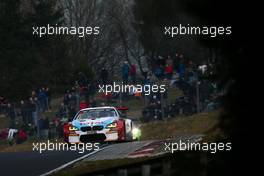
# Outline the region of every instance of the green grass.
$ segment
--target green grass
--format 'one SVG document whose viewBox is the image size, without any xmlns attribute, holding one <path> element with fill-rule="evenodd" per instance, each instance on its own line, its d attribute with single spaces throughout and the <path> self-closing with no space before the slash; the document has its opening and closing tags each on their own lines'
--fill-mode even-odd
<svg viewBox="0 0 264 176">
<path fill-rule="evenodd" d="M 218 128 L 220 112 L 218 111 L 214 111 L 216 112 L 204 113 L 196 114 L 192 116 L 188 117 L 181 117 L 170 119 L 166 121 L 157 121 L 143 124 L 141 127 L 142 136 L 141 137 L 142 140 L 159 139 L 163 139 L 172 138 L 179 135 L 205 134 L 206 136 L 206 140 L 214 140 L 220 136 L 223 135 L 219 127 Z"/>
</svg>

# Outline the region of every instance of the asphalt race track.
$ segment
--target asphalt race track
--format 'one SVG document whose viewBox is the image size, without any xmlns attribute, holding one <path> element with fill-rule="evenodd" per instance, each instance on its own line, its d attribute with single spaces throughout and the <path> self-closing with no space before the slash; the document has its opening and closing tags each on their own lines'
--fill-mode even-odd
<svg viewBox="0 0 264 176">
<path fill-rule="evenodd" d="M 33 152 L 27 152 L 5 153 L 0 153 L 0 175 L 3 176 L 35 176 L 43 174 L 64 164 L 80 157 L 84 155 L 90 153 L 88 152 L 81 154 L 77 153 L 79 152 L 67 151 L 49 151 L 41 153 L 31 151 Z"/>
<path fill-rule="evenodd" d="M 76 151 L 46 151 L 40 154 L 38 151 L 22 152 L 4 153 L 0 153 L 0 176 L 38 176 L 49 172 L 59 168 L 59 167 L 79 158 L 84 161 L 89 161 L 111 159 L 117 159 L 124 158 L 135 151 L 137 151 L 143 147 L 144 149 L 149 148 L 157 148 L 157 143 L 159 148 L 163 145 L 164 141 L 154 140 L 150 140 L 148 141 L 138 141 L 122 143 L 102 144 L 100 146 L 100 151 L 96 152 L 92 151 L 87 151 L 81 154 Z M 175 137 L 172 141 L 176 142 L 180 140 L 187 140 L 190 142 L 196 142 L 201 141 L 203 135 L 182 135 Z M 159 153 L 162 151 L 158 151 Z"/>
</svg>

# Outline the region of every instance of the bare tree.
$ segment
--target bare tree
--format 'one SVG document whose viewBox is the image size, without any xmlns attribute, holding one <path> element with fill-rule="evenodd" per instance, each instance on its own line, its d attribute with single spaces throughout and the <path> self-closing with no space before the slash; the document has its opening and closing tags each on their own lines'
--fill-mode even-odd
<svg viewBox="0 0 264 176">
<path fill-rule="evenodd" d="M 133 1 L 123 0 L 111 0 L 111 2 L 99 0 L 60 0 L 60 6 L 64 9 L 65 23 L 66 25 L 79 27 L 80 26 L 96 26 L 100 27 L 100 35 L 96 36 L 93 35 L 82 38 L 75 36 L 71 36 L 69 40 L 71 47 L 68 53 L 78 58 L 76 62 L 88 61 L 88 63 L 92 65 L 95 72 L 104 66 L 115 73 L 118 73 L 120 69 L 120 61 L 127 61 L 130 63 L 136 63 L 139 67 L 141 71 L 144 66 L 146 56 L 143 48 L 138 39 L 137 33 L 133 25 L 135 22 L 132 10 Z"/>
</svg>

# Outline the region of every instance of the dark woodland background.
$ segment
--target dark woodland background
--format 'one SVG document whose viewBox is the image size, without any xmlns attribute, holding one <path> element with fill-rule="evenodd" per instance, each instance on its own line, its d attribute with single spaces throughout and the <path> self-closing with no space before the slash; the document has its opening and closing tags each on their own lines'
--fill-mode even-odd
<svg viewBox="0 0 264 176">
<path fill-rule="evenodd" d="M 232 35 L 227 37 L 209 38 L 198 38 L 204 47 L 208 48 L 219 55 L 216 62 L 216 75 L 211 79 L 216 79 L 220 81 L 222 86 L 226 86 L 231 81 L 230 87 L 224 103 L 225 112 L 222 116 L 222 127 L 228 136 L 227 142 L 232 140 L 233 144 L 233 151 L 230 153 L 221 153 L 214 156 L 210 165 L 212 175 L 236 175 L 241 168 L 245 168 L 248 164 L 243 158 L 247 156 L 246 149 L 246 145 L 242 145 L 242 141 L 247 137 L 247 129 L 249 125 L 243 115 L 245 110 L 249 110 L 247 105 L 248 93 L 242 89 L 246 77 L 245 66 L 250 63 L 245 56 L 245 50 L 248 43 L 247 27 L 245 26 L 245 22 L 250 21 L 245 9 L 249 8 L 248 4 L 243 4 L 243 2 L 232 3 L 227 0 L 216 1 L 204 0 L 135 0 L 133 11 L 136 21 L 144 21 L 144 24 L 136 23 L 131 24 L 137 32 L 138 40 L 142 45 L 150 59 L 148 61 L 151 65 L 152 59 L 161 53 L 171 53 L 177 44 L 177 40 L 172 40 L 156 34 L 157 29 L 165 24 L 177 24 L 186 22 L 181 17 L 182 14 L 193 17 L 200 23 L 210 26 L 232 26 Z M 74 39 L 64 36 L 52 36 L 41 38 L 37 38 L 32 35 L 32 26 L 39 26 L 47 24 L 63 24 L 63 12 L 58 7 L 54 11 L 55 1 L 42 1 L 33 5 L 34 9 L 34 13 L 24 13 L 21 9 L 21 2 L 18 0 L 1 0 L 0 5 L 0 93 L 12 99 L 23 97 L 29 93 L 28 91 L 33 87 L 45 84 L 58 91 L 65 85 L 70 84 L 74 81 L 76 74 L 80 71 L 85 72 L 90 79 L 96 79 L 96 72 L 89 63 L 93 59 L 96 66 L 96 53 L 68 52 L 75 49 L 73 45 L 79 50 L 79 43 Z M 115 39 L 123 45 L 124 53 L 126 52 L 126 43 L 122 35 L 122 26 Z M 188 46 L 181 42 L 181 47 L 177 47 L 183 52 L 188 51 Z M 108 53 L 103 53 L 109 57 L 113 41 L 106 46 Z M 189 56 L 198 60 L 203 60 L 190 51 Z M 165 46 L 163 47 L 157 43 L 161 43 Z"/>
</svg>

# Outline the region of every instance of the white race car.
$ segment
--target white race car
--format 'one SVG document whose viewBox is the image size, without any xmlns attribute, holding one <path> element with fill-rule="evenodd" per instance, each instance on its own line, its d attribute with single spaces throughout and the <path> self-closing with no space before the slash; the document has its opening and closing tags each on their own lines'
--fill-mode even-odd
<svg viewBox="0 0 264 176">
<path fill-rule="evenodd" d="M 88 108 L 80 110 L 75 116 L 72 122 L 67 123 L 64 127 L 64 140 L 70 143 L 91 142 L 95 142 L 118 141 L 132 141 L 133 139 L 132 121 L 129 119 L 121 118 L 122 114 L 117 108 L 113 107 L 98 107 L 94 108 Z"/>
</svg>

